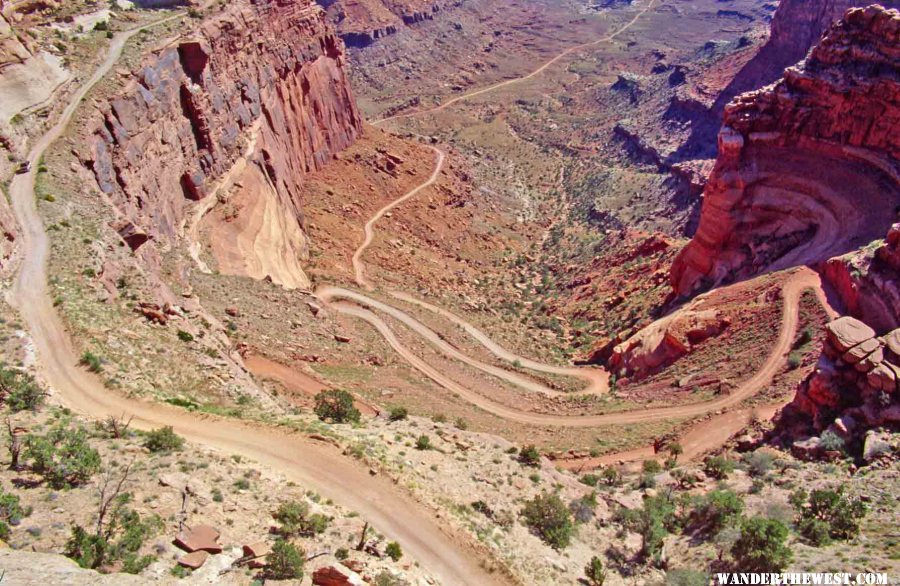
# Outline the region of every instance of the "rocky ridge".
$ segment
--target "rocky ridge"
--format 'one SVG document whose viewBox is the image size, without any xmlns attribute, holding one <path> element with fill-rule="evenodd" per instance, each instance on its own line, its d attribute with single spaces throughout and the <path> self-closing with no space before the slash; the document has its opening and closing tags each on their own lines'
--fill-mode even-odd
<svg viewBox="0 0 900 586">
<path fill-rule="evenodd" d="M 395 34 L 405 26 L 410 26 L 426 20 L 432 20 L 443 8 L 441 3 L 431 0 L 319 0 L 320 4 L 326 9 L 338 32 L 348 47 L 363 48 L 386 36 Z"/>
<path fill-rule="evenodd" d="M 786 68 L 796 64 L 806 57 L 810 49 L 819 42 L 823 34 L 851 8 L 868 6 L 872 0 L 783 0 L 779 4 L 772 18 L 769 38 L 752 60 L 746 64 L 720 97 L 718 112 L 729 101 L 738 94 L 767 85 L 777 80 Z M 900 4 L 893 0 L 886 0 L 879 3 L 886 8 L 899 8 Z"/>
<path fill-rule="evenodd" d="M 893 211 L 900 202 L 900 142 L 894 129 L 900 124 L 900 13 L 876 5 L 863 9 L 851 9 L 812 52 L 805 64 L 786 70 L 784 79 L 773 86 L 740 96 L 728 106 L 719 139 L 719 156 L 706 189 L 698 232 L 673 265 L 671 279 L 675 294 L 685 296 L 713 285 L 751 276 L 764 270 L 822 261 L 855 249 L 887 232 Z"/>
<path fill-rule="evenodd" d="M 231 184 L 251 202 L 261 198 L 289 224 L 267 245 L 279 248 L 292 263 L 288 276 L 247 273 L 257 278 L 268 276 L 287 285 L 303 285 L 305 278 L 299 264 L 307 255 L 300 188 L 306 175 L 323 167 L 334 155 L 354 142 L 363 127 L 345 75 L 343 45 L 331 28 L 323 10 L 311 2 L 260 1 L 231 3 L 221 14 L 205 19 L 190 37 L 179 38 L 146 60 L 122 93 L 100 107 L 88 149 L 78 154 L 93 173 L 100 191 L 113 204 L 120 219 L 114 227 L 135 251 L 152 239 L 169 245 L 182 233 L 193 203 L 216 193 L 223 178 L 233 174 Z"/>
</svg>

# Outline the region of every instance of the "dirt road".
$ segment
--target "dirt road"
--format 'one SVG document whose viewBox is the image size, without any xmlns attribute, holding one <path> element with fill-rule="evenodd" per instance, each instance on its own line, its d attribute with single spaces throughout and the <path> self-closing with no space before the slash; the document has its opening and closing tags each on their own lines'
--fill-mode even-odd
<svg viewBox="0 0 900 586">
<path fill-rule="evenodd" d="M 443 110 L 459 102 L 492 92 L 499 89 L 517 84 L 537 76 L 562 59 L 571 54 L 593 46 L 612 41 L 627 31 L 656 4 L 657 0 L 650 0 L 647 6 L 635 15 L 633 19 L 611 34 L 595 40 L 568 48 L 547 61 L 531 72 L 523 76 L 503 81 L 484 88 L 455 97 L 437 106 L 427 109 L 396 115 L 373 121 L 372 125 L 379 125 L 389 121 L 414 117 Z"/>
<path fill-rule="evenodd" d="M 401 343 L 391 328 L 376 314 L 359 306 L 346 303 L 330 303 L 330 306 L 345 314 L 364 320 L 375 328 L 401 357 L 430 379 L 473 405 L 499 417 L 525 424 L 567 427 L 589 427 L 603 425 L 629 424 L 696 417 L 733 407 L 762 390 L 784 365 L 795 339 L 799 322 L 799 301 L 804 289 L 814 289 L 825 303 L 826 301 L 819 274 L 803 266 L 788 275 L 783 286 L 783 308 L 782 323 L 778 339 L 764 364 L 754 376 L 740 384 L 730 393 L 710 401 L 670 407 L 661 407 L 596 415 L 572 416 L 541 414 L 522 410 L 499 403 L 457 383 L 416 355 Z M 348 299 L 382 311 L 401 321 L 414 332 L 431 342 L 441 338 L 438 334 L 402 311 L 360 294 L 337 288 L 325 288 L 317 293 L 326 303 L 338 298 Z M 706 446 L 699 440 L 698 449 L 716 446 L 712 441 Z M 458 323 L 475 328 L 457 316 Z"/>
<path fill-rule="evenodd" d="M 364 241 L 355 252 L 352 259 L 356 283 L 368 290 L 372 290 L 373 286 L 365 276 L 365 266 L 362 260 L 362 256 L 373 241 L 375 224 L 388 212 L 416 195 L 421 191 L 434 184 L 443 168 L 445 153 L 436 147 L 429 147 L 436 154 L 436 162 L 433 172 L 427 180 L 409 192 L 385 206 L 376 212 L 364 226 Z"/>
<path fill-rule="evenodd" d="M 78 106 L 93 87 L 113 66 L 137 29 L 118 34 L 112 39 L 105 62 L 74 96 L 56 125 L 36 143 L 29 156 L 33 171 L 14 177 L 10 190 L 14 210 L 22 232 L 22 264 L 10 298 L 28 326 L 38 354 L 40 373 L 62 402 L 76 411 L 96 418 L 123 414 L 134 417 L 136 426 L 144 429 L 169 425 L 190 441 L 212 447 L 229 454 L 239 454 L 279 471 L 340 504 L 358 512 L 381 532 L 398 541 L 409 555 L 445 584 L 505 584 L 513 582 L 504 575 L 485 570 L 488 556 L 460 534 L 382 476 L 372 476 L 359 464 L 341 455 L 337 448 L 285 431 L 233 420 L 200 415 L 164 405 L 127 398 L 106 389 L 98 378 L 79 368 L 77 354 L 48 295 L 46 266 L 49 249 L 49 241 L 36 207 L 34 185 L 37 164 L 47 147 L 64 133 Z"/>
</svg>

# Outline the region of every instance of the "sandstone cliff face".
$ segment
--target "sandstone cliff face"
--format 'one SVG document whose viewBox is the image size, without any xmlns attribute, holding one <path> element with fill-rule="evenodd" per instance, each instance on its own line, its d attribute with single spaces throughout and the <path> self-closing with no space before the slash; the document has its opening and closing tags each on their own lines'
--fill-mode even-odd
<svg viewBox="0 0 900 586">
<path fill-rule="evenodd" d="M 890 230 L 885 241 L 877 242 L 860 250 L 827 261 L 822 268 L 823 276 L 839 295 L 845 306 L 847 313 L 862 320 L 880 332 L 884 332 L 900 328 L 900 224 L 896 224 Z"/>
<path fill-rule="evenodd" d="M 442 10 L 442 5 L 434 0 L 318 0 L 321 5 L 326 8 L 341 37 L 349 47 L 363 48 L 386 36 L 396 34 L 402 27 L 433 19 L 435 14 Z"/>
<path fill-rule="evenodd" d="M 855 318 L 844 316 L 826 326 L 827 335 L 822 354 L 815 370 L 800 386 L 794 399 L 781 413 L 778 429 L 788 441 L 795 438 L 813 436 L 809 439 L 794 443 L 794 449 L 798 456 L 814 456 L 830 448 L 817 437 L 828 429 L 850 445 L 859 443 L 866 431 L 883 426 L 890 427 L 900 422 L 900 330 L 895 330 L 879 338 L 873 329 Z"/>
<path fill-rule="evenodd" d="M 813 51 L 804 65 L 786 70 L 784 79 L 771 87 L 741 96 L 728 106 L 719 139 L 719 156 L 706 189 L 698 232 L 673 265 L 671 279 L 676 294 L 685 296 L 712 285 L 747 277 L 762 271 L 827 260 L 885 236 L 900 201 L 900 78 L 900 13 L 875 6 L 850 10 Z"/>
<path fill-rule="evenodd" d="M 266 250 L 255 250 L 257 255 L 278 254 L 294 261 L 294 271 L 305 256 L 301 188 L 305 175 L 324 166 L 335 154 L 351 144 L 361 131 L 361 121 L 345 75 L 342 43 L 329 26 L 323 10 L 310 1 L 247 0 L 231 3 L 223 13 L 204 21 L 191 38 L 183 38 L 146 61 L 127 90 L 112 100 L 98 120 L 89 153 L 81 153 L 93 171 L 99 187 L 115 207 L 121 219 L 115 227 L 133 249 L 141 248 L 149 239 L 169 245 L 183 233 L 192 204 L 218 192 L 225 183 L 249 201 L 265 196 L 294 227 L 288 240 L 274 234 Z M 302 286 L 304 276 L 295 272 L 282 280 Z M 256 180 L 245 189 L 239 179 L 248 172 Z M 246 271 L 250 276 L 280 278 Z"/>
<path fill-rule="evenodd" d="M 725 105 L 738 94 L 765 86 L 779 79 L 786 68 L 796 64 L 806 57 L 810 49 L 819 42 L 823 34 L 851 8 L 868 6 L 874 2 L 870 0 L 781 0 L 772 18 L 770 37 L 753 59 L 746 64 L 723 92 L 714 108 L 717 114 L 722 112 Z M 900 8 L 900 2 L 893 0 L 885 0 L 879 3 L 887 8 Z"/>
</svg>

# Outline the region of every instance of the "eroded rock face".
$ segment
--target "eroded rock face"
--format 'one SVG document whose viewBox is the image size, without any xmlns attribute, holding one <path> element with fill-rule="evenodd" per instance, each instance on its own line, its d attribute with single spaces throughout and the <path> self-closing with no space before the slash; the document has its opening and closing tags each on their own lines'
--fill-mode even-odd
<svg viewBox="0 0 900 586">
<path fill-rule="evenodd" d="M 726 108 L 724 124 L 719 137 L 719 156 L 707 186 L 697 234 L 674 262 L 671 278 L 676 295 L 686 296 L 713 285 L 751 276 L 761 271 L 826 260 L 858 248 L 861 243 L 884 237 L 900 202 L 900 133 L 895 132 L 900 125 L 900 12 L 873 6 L 863 9 L 851 9 L 812 52 L 806 63 L 786 71 L 783 80 L 768 88 L 740 96 Z"/>
<path fill-rule="evenodd" d="M 317 0 L 327 11 L 342 38 L 348 47 L 362 48 L 372 44 L 381 38 L 395 34 L 405 26 L 409 26 L 431 19 L 442 10 L 442 3 L 434 0 Z"/>
<path fill-rule="evenodd" d="M 116 206 L 129 227 L 123 236 L 133 248 L 152 240 L 166 245 L 177 238 L 192 204 L 214 193 L 238 164 L 253 169 L 271 202 L 293 227 L 291 241 L 271 243 L 285 255 L 300 260 L 307 254 L 303 226 L 301 188 L 305 175 L 324 166 L 336 153 L 352 144 L 361 131 L 361 121 L 345 75 L 343 45 L 331 29 L 323 10 L 311 1 L 245 0 L 230 3 L 223 13 L 203 21 L 190 38 L 184 38 L 145 61 L 128 88 L 110 102 L 97 123 L 89 153 L 82 153 L 100 188 Z M 251 201 L 258 195 L 242 192 L 244 198 Z"/>
<path fill-rule="evenodd" d="M 730 325 L 731 321 L 715 310 L 678 312 L 668 319 L 664 319 L 656 322 L 613 348 L 607 364 L 609 371 L 634 379 L 641 379 L 669 365 L 692 351 L 695 347 L 709 339 L 721 335 Z"/>
<path fill-rule="evenodd" d="M 896 352 L 900 347 L 900 330 L 895 330 L 884 336 L 876 336 L 874 330 L 866 324 L 854 318 L 845 316 L 826 325 L 827 334 L 822 353 L 815 370 L 800 386 L 793 401 L 782 412 L 778 428 L 788 440 L 812 435 L 814 439 L 828 429 L 845 440 L 846 444 L 860 443 L 868 430 L 900 425 L 900 356 Z M 816 455 L 818 440 L 799 445 L 801 449 L 810 448 L 810 455 Z"/>
</svg>

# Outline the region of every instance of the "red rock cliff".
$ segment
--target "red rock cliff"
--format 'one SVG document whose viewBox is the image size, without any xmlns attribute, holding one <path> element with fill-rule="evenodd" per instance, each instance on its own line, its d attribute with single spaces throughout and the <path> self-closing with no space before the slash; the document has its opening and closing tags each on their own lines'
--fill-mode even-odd
<svg viewBox="0 0 900 586">
<path fill-rule="evenodd" d="M 781 0 L 772 19 L 770 37 L 753 59 L 746 64 L 719 97 L 713 110 L 720 115 L 725 105 L 740 93 L 757 89 L 778 80 L 786 68 L 795 65 L 806 57 L 810 49 L 820 41 L 823 34 L 851 8 L 868 6 L 872 0 Z M 898 0 L 884 0 L 880 3 L 887 8 L 900 8 Z"/>
<path fill-rule="evenodd" d="M 230 3 L 223 13 L 204 20 L 191 37 L 181 39 L 146 60 L 127 89 L 109 103 L 95 129 L 88 160 L 101 190 L 107 195 L 123 218 L 116 229 L 135 250 L 151 238 L 171 243 L 182 231 L 190 205 L 215 191 L 224 175 L 233 174 L 236 163 L 248 160 L 276 201 L 279 213 L 288 218 L 297 231 L 302 231 L 301 188 L 305 174 L 322 167 L 338 152 L 353 143 L 361 130 L 361 121 L 345 75 L 342 43 L 330 28 L 323 10 L 310 0 L 244 0 Z M 296 249 L 289 253 L 302 256 L 306 250 Z"/>
<path fill-rule="evenodd" d="M 719 156 L 706 190 L 697 234 L 674 262 L 671 278 L 675 293 L 685 296 L 713 285 L 753 275 L 761 271 L 826 260 L 885 236 L 900 202 L 900 72 L 900 12 L 876 6 L 848 11 L 843 20 L 834 26 L 803 65 L 786 70 L 783 80 L 768 88 L 740 96 L 726 108 L 724 124 L 719 137 Z"/>
</svg>

